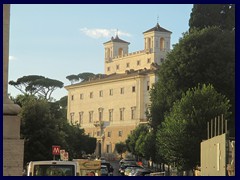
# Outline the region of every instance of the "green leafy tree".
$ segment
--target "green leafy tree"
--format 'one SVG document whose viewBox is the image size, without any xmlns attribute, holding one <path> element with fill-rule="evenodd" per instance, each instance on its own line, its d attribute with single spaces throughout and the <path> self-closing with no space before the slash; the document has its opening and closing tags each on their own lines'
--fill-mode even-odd
<svg viewBox="0 0 240 180">
<path fill-rule="evenodd" d="M 21 120 L 21 138 L 23 138 L 25 142 L 24 155 L 24 162 L 26 163 L 30 161 L 37 160 L 48 160 L 52 159 L 51 149 L 52 145 L 60 145 L 62 149 L 64 149 L 69 152 L 70 159 L 75 158 L 81 158 L 81 152 L 83 151 L 91 153 L 95 151 L 96 145 L 96 138 L 91 138 L 85 134 L 83 129 L 76 125 L 70 125 L 65 118 L 64 113 L 57 102 L 55 103 L 49 102 L 44 99 L 40 99 L 32 95 L 18 95 L 15 101 L 22 107 L 20 114 Z"/>
<path fill-rule="evenodd" d="M 158 80 L 151 92 L 151 104 L 149 117 L 151 126 L 155 129 L 164 120 L 164 115 L 168 113 L 173 104 L 176 100 L 181 98 L 181 94 L 187 91 L 187 89 L 197 86 L 198 83 L 212 84 L 217 91 L 224 95 L 226 95 L 229 100 L 232 107 L 231 110 L 233 113 L 230 124 L 231 131 L 234 132 L 235 126 L 234 127 L 235 91 L 235 36 L 234 32 L 229 32 L 223 31 L 216 27 L 211 28 L 207 28 L 200 30 L 194 30 L 190 33 L 186 33 L 182 39 L 180 39 L 179 43 L 175 45 L 173 50 L 168 55 L 166 61 L 162 65 L 158 73 Z"/>
<path fill-rule="evenodd" d="M 61 105 L 61 107 L 66 109 L 67 107 L 68 96 L 63 96 L 65 97 L 60 98 L 59 102 L 58 100 L 60 107 Z"/>
<path fill-rule="evenodd" d="M 43 97 L 48 100 L 52 99 L 51 98 L 51 96 L 54 90 L 58 89 L 56 88 L 61 88 L 63 87 L 63 83 L 60 81 L 54 79 L 46 78 L 41 78 L 43 79 L 38 79 L 32 82 L 31 85 L 37 89 L 38 90 L 37 92 L 39 96 Z"/>
<path fill-rule="evenodd" d="M 51 145 L 58 144 L 62 145 L 62 137 L 57 133 L 56 126 L 57 124 L 55 119 L 51 119 L 51 115 L 49 109 L 49 103 L 44 100 L 37 100 L 31 96 L 29 99 L 22 103 L 22 109 L 20 114 L 21 116 L 21 137 L 25 140 L 24 153 L 24 163 L 28 162 L 32 160 L 47 160 L 52 159 L 51 150 Z"/>
<path fill-rule="evenodd" d="M 95 74 L 93 73 L 87 72 L 83 72 L 85 73 L 79 73 L 78 76 L 80 80 L 84 82 L 84 81 L 88 81 L 89 79 L 90 78 L 94 78 L 95 76 Z"/>
<path fill-rule="evenodd" d="M 13 86 L 24 94 L 34 95 L 38 95 L 39 97 L 43 97 L 44 99 L 51 100 L 51 96 L 53 92 L 54 91 L 58 88 L 62 88 L 63 87 L 63 83 L 60 81 L 54 79 L 46 78 L 42 76 L 34 75 L 30 75 L 28 76 L 24 76 L 20 78 L 18 78 L 16 82 L 12 81 L 9 82 L 9 84 Z"/>
<path fill-rule="evenodd" d="M 70 75 L 65 78 L 67 79 L 72 83 L 70 84 L 74 84 L 74 83 L 79 81 L 79 76 L 77 75 Z"/>
<path fill-rule="evenodd" d="M 161 127 L 158 128 L 157 135 L 157 152 L 166 162 L 171 163 L 175 162 L 177 166 L 180 170 L 187 170 L 191 169 L 200 164 L 200 144 L 203 140 L 207 139 L 207 122 L 216 117 L 222 114 L 227 120 L 231 113 L 229 111 L 230 107 L 229 100 L 223 95 L 222 95 L 215 90 L 212 85 L 206 85 L 200 86 L 188 90 L 187 92 L 183 94 L 181 99 L 175 102 L 169 114 L 165 116 L 164 122 L 163 122 Z"/>
<path fill-rule="evenodd" d="M 145 136 L 148 134 L 149 130 L 149 126 L 145 124 L 144 124 L 137 126 L 133 131 L 133 133 L 129 135 L 126 141 L 125 141 L 127 146 L 127 150 L 133 154 L 139 156 L 143 156 L 144 152 L 144 142 L 141 141 L 145 140 L 145 139 L 144 135 Z"/>
<path fill-rule="evenodd" d="M 235 5 L 233 4 L 194 4 L 189 22 L 190 30 L 197 28 L 198 29 L 203 29 L 207 27 L 217 26 L 224 30 L 231 30 L 229 31 L 235 30 Z"/>
<path fill-rule="evenodd" d="M 81 142 L 82 148 L 83 146 L 83 151 L 87 154 L 93 154 L 95 152 L 97 141 L 97 139 L 93 137 L 90 137 L 88 136 L 86 134 Z"/>
<path fill-rule="evenodd" d="M 152 130 L 148 133 L 147 133 L 144 141 L 144 145 L 142 150 L 143 156 L 145 159 L 150 160 L 150 159 L 154 162 L 164 162 L 159 158 L 160 159 L 156 159 L 156 138 L 155 134 Z"/>
<path fill-rule="evenodd" d="M 149 128 L 146 132 L 144 129 L 140 135 L 137 140 L 135 146 L 135 153 L 141 157 L 144 157 L 144 159 L 150 160 L 150 159 L 156 162 L 155 155 L 155 147 L 156 139 L 152 130 L 151 132 Z"/>
<path fill-rule="evenodd" d="M 115 149 L 117 152 L 117 153 L 121 155 L 121 159 L 122 158 L 122 154 L 126 152 L 127 150 L 126 144 L 124 142 L 120 142 L 115 144 Z"/>
<path fill-rule="evenodd" d="M 30 75 L 28 76 L 24 76 L 20 78 L 18 78 L 16 82 L 14 81 L 9 81 L 9 85 L 12 85 L 13 86 L 24 94 L 36 95 L 35 94 L 37 93 L 37 89 L 33 86 L 32 82 L 33 82 L 39 79 L 43 79 L 44 78 L 43 76 L 35 75 Z"/>
</svg>

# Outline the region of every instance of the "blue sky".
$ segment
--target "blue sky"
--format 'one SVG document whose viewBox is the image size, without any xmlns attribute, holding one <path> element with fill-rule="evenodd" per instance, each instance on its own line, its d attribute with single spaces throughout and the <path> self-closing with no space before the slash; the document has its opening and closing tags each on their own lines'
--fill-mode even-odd
<svg viewBox="0 0 240 180">
<path fill-rule="evenodd" d="M 121 4 L 117 5 L 107 4 L 71 4 L 64 4 L 60 5 L 54 4 L 39 5 L 34 4 L 30 5 L 26 4 L 11 4 L 10 29 L 10 41 L 9 80 L 16 80 L 22 76 L 33 75 L 39 75 L 58 80 L 63 82 L 65 86 L 70 84 L 66 76 L 85 72 L 100 73 L 104 73 L 104 50 L 103 43 L 110 40 L 111 36 L 115 36 L 117 30 L 120 38 L 131 43 L 129 46 L 129 52 L 139 51 L 143 49 L 143 32 L 155 26 L 158 20 L 160 26 L 172 32 L 171 40 L 171 44 L 176 44 L 183 33 L 188 30 L 188 23 L 193 5 L 189 4 Z M 63 88 L 55 91 L 51 96 L 57 100 L 66 95 L 67 91 Z M 8 92 L 14 97 L 21 92 L 9 85 Z"/>
</svg>

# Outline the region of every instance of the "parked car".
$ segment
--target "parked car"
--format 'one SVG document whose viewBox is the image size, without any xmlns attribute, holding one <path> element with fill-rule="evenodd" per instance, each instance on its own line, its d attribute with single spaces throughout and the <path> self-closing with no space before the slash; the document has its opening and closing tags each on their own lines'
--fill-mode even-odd
<svg viewBox="0 0 240 180">
<path fill-rule="evenodd" d="M 150 170 L 146 169 L 142 168 L 144 169 L 137 169 L 135 173 L 134 172 L 133 176 L 145 176 L 150 174 L 151 173 L 153 172 Z"/>
<path fill-rule="evenodd" d="M 130 176 L 131 171 L 133 175 L 133 171 L 134 172 L 138 169 L 140 169 L 138 168 L 142 169 L 142 167 L 137 167 L 139 166 L 134 167 L 136 166 L 133 167 L 129 166 L 131 167 L 127 167 L 124 172 L 125 177 L 126 176 Z"/>
<path fill-rule="evenodd" d="M 136 167 L 132 168 L 130 172 L 129 171 L 128 176 L 134 176 L 135 172 L 139 169 L 144 169 L 144 168 L 140 166 L 141 167 Z"/>
<path fill-rule="evenodd" d="M 109 174 L 108 169 L 106 165 L 101 165 L 101 176 L 108 176 L 108 172 Z"/>
<path fill-rule="evenodd" d="M 119 162 L 119 166 L 121 166 L 123 164 L 131 164 L 135 165 L 138 163 L 133 159 L 123 159 Z"/>
<path fill-rule="evenodd" d="M 137 167 L 144 168 L 135 164 L 122 164 L 119 169 L 119 173 L 122 175 L 124 175 L 125 171 L 126 168 L 129 167 Z"/>
<path fill-rule="evenodd" d="M 101 161 L 101 165 L 106 165 L 108 169 L 109 176 L 112 176 L 113 174 L 114 169 L 110 163 L 106 161 Z"/>
</svg>

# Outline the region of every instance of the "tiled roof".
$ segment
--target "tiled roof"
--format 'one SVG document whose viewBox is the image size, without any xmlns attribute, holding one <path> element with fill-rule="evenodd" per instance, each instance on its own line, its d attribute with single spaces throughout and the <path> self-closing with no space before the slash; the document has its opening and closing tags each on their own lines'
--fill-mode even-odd
<svg viewBox="0 0 240 180">
<path fill-rule="evenodd" d="M 111 40 L 104 43 L 102 44 L 105 44 L 111 42 L 115 42 L 126 43 L 130 44 L 130 43 L 119 38 L 117 34 L 115 38 L 113 37 L 112 36 Z"/>
<path fill-rule="evenodd" d="M 140 75 L 145 75 L 153 73 L 155 73 L 158 68 L 153 68 L 151 69 L 147 69 L 135 70 L 137 71 L 133 70 L 129 70 L 124 73 L 120 74 L 116 74 L 116 73 L 108 75 L 102 75 L 98 77 L 95 77 L 91 79 L 88 81 L 83 81 L 79 83 L 74 84 L 67 86 L 64 87 L 69 87 L 74 86 L 83 85 L 99 82 L 103 82 L 111 80 L 115 80 L 125 78 L 132 77 Z"/>
<path fill-rule="evenodd" d="M 154 27 L 142 33 L 145 33 L 153 31 L 166 32 L 172 33 L 172 32 L 165 29 L 161 27 L 160 26 L 158 22 L 157 25 Z"/>
</svg>

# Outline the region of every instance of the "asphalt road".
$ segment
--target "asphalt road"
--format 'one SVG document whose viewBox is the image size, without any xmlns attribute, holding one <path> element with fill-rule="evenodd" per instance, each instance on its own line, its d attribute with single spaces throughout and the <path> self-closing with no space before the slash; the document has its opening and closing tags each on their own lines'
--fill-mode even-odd
<svg viewBox="0 0 240 180">
<path fill-rule="evenodd" d="M 118 174 L 119 165 L 119 161 L 109 161 L 111 165 L 112 165 L 114 169 L 113 176 L 120 176 L 119 172 Z"/>
</svg>

